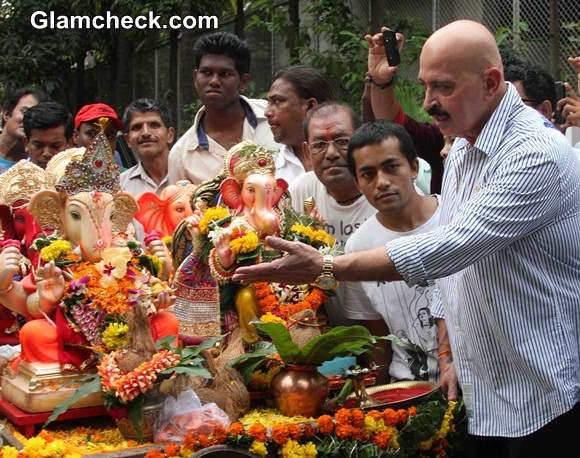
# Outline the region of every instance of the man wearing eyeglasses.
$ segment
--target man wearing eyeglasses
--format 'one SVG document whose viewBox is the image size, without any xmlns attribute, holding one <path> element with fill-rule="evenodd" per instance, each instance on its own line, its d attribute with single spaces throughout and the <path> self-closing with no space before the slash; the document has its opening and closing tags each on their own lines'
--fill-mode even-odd
<svg viewBox="0 0 580 458">
<path fill-rule="evenodd" d="M 351 136 L 361 123 L 350 107 L 336 102 L 326 102 L 311 111 L 305 122 L 305 141 L 302 146 L 304 156 L 311 161 L 313 170 L 300 175 L 291 183 L 290 190 L 293 208 L 299 212 L 303 212 L 304 202 L 313 197 L 315 206 L 312 215 L 321 217 L 325 222 L 327 231 L 336 238 L 336 242 L 342 249 L 347 240 L 363 222 L 377 212 L 359 190 L 348 168 L 346 159 L 348 144 Z M 327 305 L 326 309 L 331 325 L 349 324 L 342 311 L 341 302 L 341 287 Z"/>
</svg>

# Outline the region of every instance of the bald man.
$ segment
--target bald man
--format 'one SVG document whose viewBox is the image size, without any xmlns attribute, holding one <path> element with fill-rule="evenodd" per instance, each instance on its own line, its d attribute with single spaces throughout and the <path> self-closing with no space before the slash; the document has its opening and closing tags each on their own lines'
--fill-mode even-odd
<svg viewBox="0 0 580 458">
<path fill-rule="evenodd" d="M 483 25 L 469 21 L 456 21 L 435 32 L 426 42 L 421 53 L 419 78 L 426 90 L 424 105 L 444 135 L 459 137 L 448 157 L 443 184 L 440 227 L 432 232 L 399 238 L 378 249 L 335 257 L 324 256 L 306 245 L 269 238 L 272 247 L 290 254 L 271 263 L 238 269 L 233 279 L 244 283 L 263 280 L 287 283 L 308 283 L 318 278 L 328 285 L 334 280 L 404 280 L 410 285 L 428 285 L 435 279 L 442 295 L 442 311 L 447 321 L 452 353 L 440 347 L 438 356 L 454 364 L 468 412 L 471 457 L 507 457 L 566 456 L 558 452 L 571 449 L 579 419 L 580 383 L 580 163 L 564 136 L 536 111 L 524 105 L 513 86 L 505 82 L 499 53 L 493 36 Z M 452 370 L 442 373 L 441 381 L 444 391 L 453 376 Z"/>
</svg>

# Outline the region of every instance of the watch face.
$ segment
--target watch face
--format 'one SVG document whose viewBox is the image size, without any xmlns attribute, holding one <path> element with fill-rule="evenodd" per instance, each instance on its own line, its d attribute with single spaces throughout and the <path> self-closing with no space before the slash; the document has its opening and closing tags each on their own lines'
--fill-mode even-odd
<svg viewBox="0 0 580 458">
<path fill-rule="evenodd" d="M 336 288 L 337 284 L 337 282 L 333 277 L 329 276 L 322 276 L 318 278 L 317 283 L 321 289 L 326 290 L 331 290 Z"/>
</svg>

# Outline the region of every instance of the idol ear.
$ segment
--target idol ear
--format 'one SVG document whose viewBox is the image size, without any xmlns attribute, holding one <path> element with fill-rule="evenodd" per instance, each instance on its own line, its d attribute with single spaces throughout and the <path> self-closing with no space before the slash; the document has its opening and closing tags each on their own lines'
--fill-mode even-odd
<svg viewBox="0 0 580 458">
<path fill-rule="evenodd" d="M 273 205 L 276 205 L 279 201 L 289 186 L 287 182 L 283 179 L 279 177 L 276 181 L 277 185 L 275 190 L 274 193 L 273 201 Z"/>
<path fill-rule="evenodd" d="M 43 230 L 56 230 L 59 234 L 64 235 L 64 229 L 62 217 L 62 210 L 64 207 L 66 197 L 55 191 L 49 190 L 43 190 L 38 192 L 33 196 L 28 205 L 28 211 L 36 220 Z"/>
<path fill-rule="evenodd" d="M 167 219 L 166 212 L 168 207 L 167 200 L 162 198 L 151 192 L 144 192 L 137 198 L 138 210 L 134 217 L 138 221 L 143 225 L 145 233 L 149 233 L 153 230 L 157 230 L 164 235 L 168 233 L 169 229 L 164 221 Z"/>
<path fill-rule="evenodd" d="M 131 194 L 124 192 L 119 192 L 114 195 L 114 208 L 111 216 L 113 232 L 126 232 L 129 225 L 138 209 L 137 203 Z"/>
<path fill-rule="evenodd" d="M 227 206 L 231 209 L 240 209 L 242 205 L 240 194 L 240 187 L 238 183 L 234 178 L 229 177 L 224 179 L 220 185 L 220 192 L 222 196 L 222 199 Z"/>
</svg>

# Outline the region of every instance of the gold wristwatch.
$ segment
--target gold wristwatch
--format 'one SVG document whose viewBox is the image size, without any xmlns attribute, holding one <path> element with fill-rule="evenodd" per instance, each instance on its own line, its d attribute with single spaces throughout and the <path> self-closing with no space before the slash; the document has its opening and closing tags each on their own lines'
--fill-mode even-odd
<svg viewBox="0 0 580 458">
<path fill-rule="evenodd" d="M 330 255 L 324 255 L 322 269 L 321 273 L 315 281 L 314 284 L 315 285 L 323 290 L 334 290 L 338 287 L 338 283 L 334 276 L 334 256 Z"/>
</svg>

